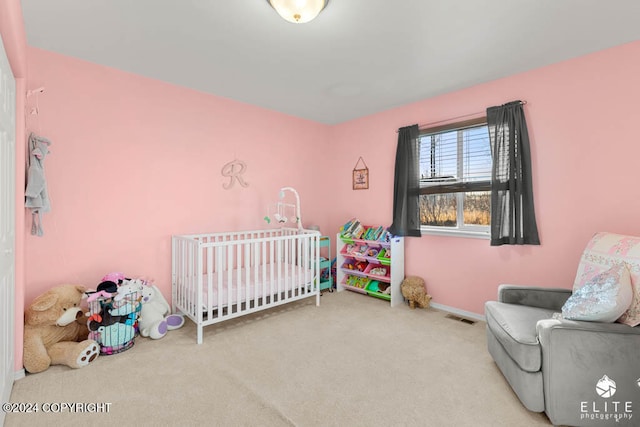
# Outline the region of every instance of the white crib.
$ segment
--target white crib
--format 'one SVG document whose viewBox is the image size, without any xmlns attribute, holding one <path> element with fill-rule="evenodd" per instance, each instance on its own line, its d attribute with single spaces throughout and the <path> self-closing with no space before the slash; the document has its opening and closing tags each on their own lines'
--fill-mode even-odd
<svg viewBox="0 0 640 427">
<path fill-rule="evenodd" d="M 319 247 L 320 233 L 316 231 L 288 228 L 275 229 L 172 236 L 172 304 L 174 312 L 181 312 L 197 324 L 197 343 L 202 344 L 204 326 L 263 310 L 301 299 L 316 296 L 316 306 L 320 303 L 319 274 L 320 252 Z"/>
</svg>

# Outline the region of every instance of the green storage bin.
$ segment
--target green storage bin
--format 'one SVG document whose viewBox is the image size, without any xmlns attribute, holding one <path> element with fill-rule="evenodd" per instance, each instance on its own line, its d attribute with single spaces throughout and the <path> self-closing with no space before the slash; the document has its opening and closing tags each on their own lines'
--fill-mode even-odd
<svg viewBox="0 0 640 427">
<path fill-rule="evenodd" d="M 380 282 L 376 280 L 372 280 L 367 286 L 366 289 L 365 289 L 368 295 L 390 301 L 391 297 L 391 296 L 392 295 L 381 292 L 379 286 L 380 286 Z"/>
<path fill-rule="evenodd" d="M 387 254 L 390 249 L 386 248 L 381 248 L 381 249 L 377 257 L 378 261 L 382 264 L 386 266 L 390 266 L 391 260 L 391 259 Z"/>
</svg>

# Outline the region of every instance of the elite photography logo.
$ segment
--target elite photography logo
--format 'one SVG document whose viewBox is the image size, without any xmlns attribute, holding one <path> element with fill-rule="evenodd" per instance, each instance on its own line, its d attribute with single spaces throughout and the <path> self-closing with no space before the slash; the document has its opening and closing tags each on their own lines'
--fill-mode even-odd
<svg viewBox="0 0 640 427">
<path fill-rule="evenodd" d="M 612 397 L 616 392 L 616 385 L 615 381 L 611 380 L 607 375 L 604 375 L 597 383 L 596 387 L 596 391 L 599 396 L 603 398 L 608 398 Z"/>
<path fill-rule="evenodd" d="M 616 381 L 605 375 L 597 381 L 595 388 L 596 393 L 599 398 L 592 401 L 584 401 L 580 402 L 580 420 L 611 420 L 618 422 L 621 420 L 631 420 L 633 416 L 633 401 L 624 401 L 612 399 L 617 391 Z M 640 377 L 635 383 L 640 388 Z"/>
</svg>

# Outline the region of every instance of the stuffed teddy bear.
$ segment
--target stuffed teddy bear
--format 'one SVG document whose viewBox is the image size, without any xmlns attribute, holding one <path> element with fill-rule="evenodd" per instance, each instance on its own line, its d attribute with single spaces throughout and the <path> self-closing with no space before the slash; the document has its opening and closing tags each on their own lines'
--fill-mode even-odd
<svg viewBox="0 0 640 427">
<path fill-rule="evenodd" d="M 87 339 L 88 333 L 84 311 L 79 307 L 86 289 L 79 285 L 59 285 L 37 297 L 25 311 L 25 322 L 23 363 L 26 371 L 30 373 L 36 373 L 44 371 L 51 365 L 66 365 L 71 368 L 81 368 L 93 361 L 99 354 L 99 346 L 96 341 Z"/>
<path fill-rule="evenodd" d="M 149 337 L 153 339 L 159 339 L 165 336 L 168 331 L 180 328 L 184 323 L 184 317 L 179 314 L 170 314 L 171 309 L 169 305 L 158 288 L 154 285 L 144 285 L 142 291 L 142 305 L 139 318 L 139 325 L 140 335 L 144 337 Z"/>
</svg>

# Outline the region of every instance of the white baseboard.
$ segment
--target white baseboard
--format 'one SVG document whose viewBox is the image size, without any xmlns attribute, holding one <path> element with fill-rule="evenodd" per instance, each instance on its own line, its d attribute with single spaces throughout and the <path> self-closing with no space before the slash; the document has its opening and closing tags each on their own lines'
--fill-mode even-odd
<svg viewBox="0 0 640 427">
<path fill-rule="evenodd" d="M 14 375 L 14 381 L 16 381 L 25 377 L 25 370 L 23 369 L 20 370 L 15 372 Z"/>
<path fill-rule="evenodd" d="M 486 322 L 486 319 L 484 315 L 480 315 L 476 313 L 471 312 L 444 305 L 432 302 L 431 301 L 430 306 L 438 310 L 447 312 L 458 315 L 458 316 L 478 321 Z"/>
</svg>

